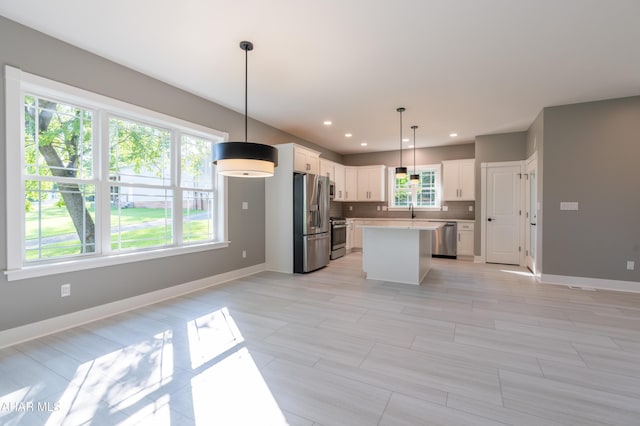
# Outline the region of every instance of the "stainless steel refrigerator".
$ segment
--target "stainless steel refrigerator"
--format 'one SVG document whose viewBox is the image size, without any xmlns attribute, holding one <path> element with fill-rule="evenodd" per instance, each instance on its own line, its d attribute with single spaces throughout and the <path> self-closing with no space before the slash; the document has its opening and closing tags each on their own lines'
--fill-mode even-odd
<svg viewBox="0 0 640 426">
<path fill-rule="evenodd" d="M 328 177 L 311 174 L 294 173 L 294 273 L 304 273 L 314 271 L 329 264 L 330 252 L 329 189 L 329 181 Z"/>
</svg>

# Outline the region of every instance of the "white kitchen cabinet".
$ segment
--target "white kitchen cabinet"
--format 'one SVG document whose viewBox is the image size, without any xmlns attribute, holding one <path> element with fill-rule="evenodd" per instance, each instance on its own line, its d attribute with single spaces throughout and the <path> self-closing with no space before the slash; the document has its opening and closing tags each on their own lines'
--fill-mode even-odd
<svg viewBox="0 0 640 426">
<path fill-rule="evenodd" d="M 457 255 L 467 255 L 472 256 L 474 253 L 474 223 L 459 222 L 457 225 Z"/>
<path fill-rule="evenodd" d="M 462 160 L 447 160 L 442 162 L 443 166 L 443 201 L 471 201 L 475 200 L 475 159 L 464 159 Z"/>
<path fill-rule="evenodd" d="M 342 164 L 334 163 L 334 185 L 335 183 L 334 192 L 335 195 L 334 200 L 337 201 L 345 201 L 345 168 Z"/>
<path fill-rule="evenodd" d="M 358 167 L 357 172 L 357 201 L 386 201 L 385 182 L 386 179 L 385 174 L 386 166 L 382 165 L 375 166 L 368 166 Z"/>
<path fill-rule="evenodd" d="M 296 145 L 294 148 L 294 169 L 296 172 L 316 174 L 319 174 L 320 170 L 319 152 L 315 151 Z"/>
<path fill-rule="evenodd" d="M 329 160 L 324 159 L 320 159 L 319 161 L 320 169 L 319 175 L 328 177 L 330 182 L 334 182 L 335 176 L 335 163 Z"/>
<path fill-rule="evenodd" d="M 358 201 L 358 167 L 345 166 L 344 170 L 345 172 L 345 180 L 344 185 L 345 189 L 343 201 Z"/>
<path fill-rule="evenodd" d="M 353 230 L 352 249 L 362 249 L 362 230 L 361 226 L 365 224 L 367 222 L 359 220 L 355 220 L 354 222 L 353 220 Z"/>
</svg>

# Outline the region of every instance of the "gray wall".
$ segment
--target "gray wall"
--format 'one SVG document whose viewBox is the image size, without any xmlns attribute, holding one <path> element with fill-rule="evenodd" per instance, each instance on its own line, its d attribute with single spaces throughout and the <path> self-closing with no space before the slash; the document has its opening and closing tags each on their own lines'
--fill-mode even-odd
<svg viewBox="0 0 640 426">
<path fill-rule="evenodd" d="M 0 330 L 6 329 L 157 290 L 198 279 L 265 262 L 264 180 L 230 178 L 228 189 L 228 216 L 230 248 L 58 275 L 8 282 L 4 274 L 0 275 Z M 4 65 L 8 64 L 28 72 L 229 133 L 230 140 L 244 138 L 244 119 L 242 115 L 92 54 L 0 17 L 0 61 L 4 81 Z M 318 149 L 319 147 L 251 119 L 249 129 L 252 139 L 271 144 L 295 142 Z M 0 181 L 0 270 L 6 270 L 6 175 L 1 173 Z M 5 157 L 5 121 L 4 82 L 0 87 L 0 166 L 4 171 Z M 64 283 L 72 283 L 72 297 L 60 299 L 60 286 Z M 241 201 L 249 201 L 250 210 L 241 210 Z M 243 260 L 240 252 L 247 248 L 247 258 Z M 329 153 L 332 158 L 340 159 L 335 154 Z"/>
<path fill-rule="evenodd" d="M 554 107 L 544 108 L 544 151 L 543 156 L 544 192 L 543 261 L 543 274 L 585 277 L 640 282 L 640 177 L 639 171 L 640 149 L 640 96 L 626 98 Z M 579 211 L 560 211 L 561 201 L 579 201 Z M 636 271 L 626 271 L 626 260 L 635 260 Z"/>
<path fill-rule="evenodd" d="M 482 201 L 481 180 L 481 163 L 488 162 L 518 161 L 526 159 L 527 141 L 527 132 L 515 132 L 508 133 L 477 136 L 475 142 L 476 174 L 475 172 L 476 194 L 476 203 L 479 207 Z M 476 214 L 476 221 L 474 229 L 474 252 L 477 257 L 481 252 L 481 213 Z"/>
</svg>

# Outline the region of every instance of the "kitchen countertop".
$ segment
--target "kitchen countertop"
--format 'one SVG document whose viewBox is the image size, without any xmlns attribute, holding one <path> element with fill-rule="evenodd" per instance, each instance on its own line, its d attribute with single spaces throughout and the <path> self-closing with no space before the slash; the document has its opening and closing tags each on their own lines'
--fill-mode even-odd
<svg viewBox="0 0 640 426">
<path fill-rule="evenodd" d="M 471 223 L 475 223 L 475 219 L 441 219 L 433 218 L 435 219 L 421 218 L 417 218 L 413 219 L 409 218 L 360 218 L 362 217 L 354 218 L 349 218 L 348 216 L 347 220 L 355 220 L 378 221 L 411 221 L 416 222 L 414 221 L 426 222 L 424 221 L 433 222 L 448 222 Z"/>
<path fill-rule="evenodd" d="M 363 228 L 387 229 L 400 230 L 436 230 L 444 226 L 444 222 L 440 222 L 442 223 L 430 225 L 428 224 L 424 224 L 405 226 L 394 226 L 372 225 L 358 225 L 358 227 Z"/>
</svg>

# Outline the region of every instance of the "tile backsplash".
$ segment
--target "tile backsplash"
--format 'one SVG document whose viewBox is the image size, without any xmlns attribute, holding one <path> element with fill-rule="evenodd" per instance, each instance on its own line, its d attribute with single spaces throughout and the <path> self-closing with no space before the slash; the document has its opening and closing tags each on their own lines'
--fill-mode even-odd
<svg viewBox="0 0 640 426">
<path fill-rule="evenodd" d="M 338 216 L 364 218 L 410 218 L 411 214 L 409 210 L 400 210 L 386 211 L 382 208 L 387 206 L 387 202 L 336 202 L 332 201 L 330 209 L 331 216 Z M 462 219 L 475 220 L 475 201 L 454 201 L 442 203 L 448 207 L 448 211 L 415 211 L 416 218 L 427 219 Z M 470 205 L 473 211 L 469 211 Z"/>
</svg>

